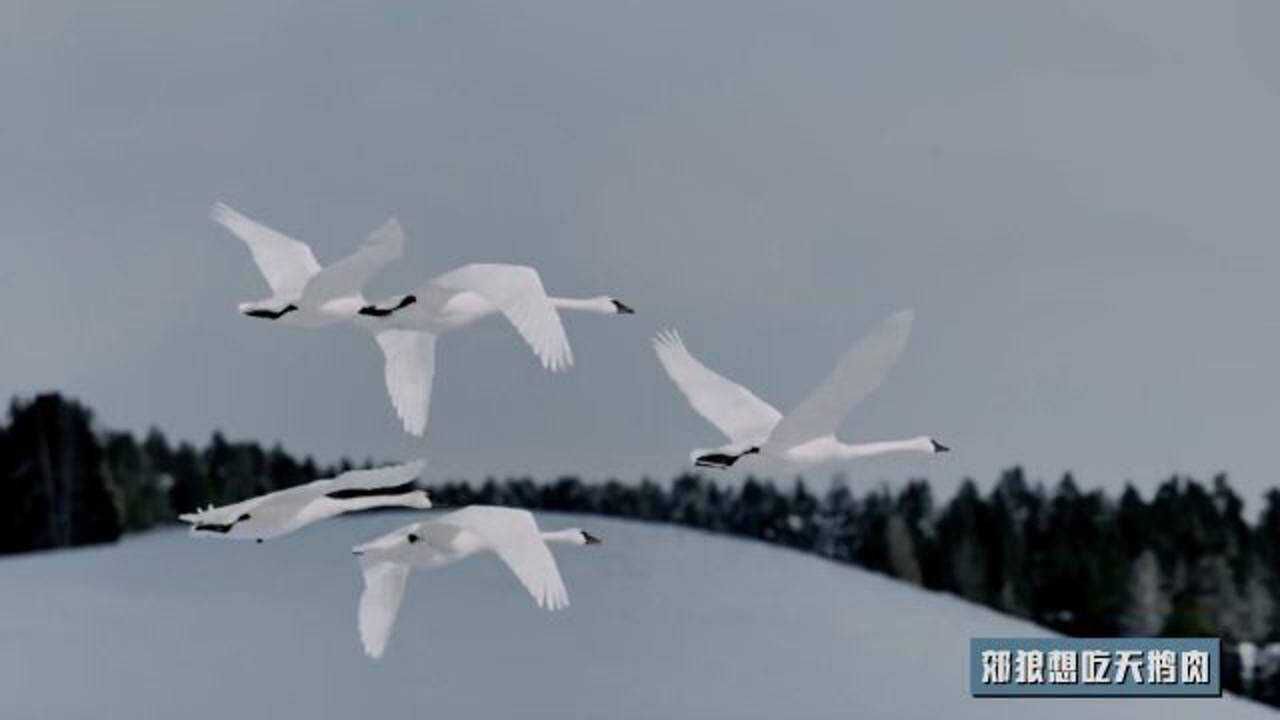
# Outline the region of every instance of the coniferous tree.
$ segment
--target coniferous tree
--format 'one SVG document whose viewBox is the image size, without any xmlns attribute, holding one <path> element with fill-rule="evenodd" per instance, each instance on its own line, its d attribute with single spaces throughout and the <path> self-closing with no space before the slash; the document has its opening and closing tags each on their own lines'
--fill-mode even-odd
<svg viewBox="0 0 1280 720">
<path fill-rule="evenodd" d="M 157 469 L 154 462 L 143 446 L 139 446 L 130 433 L 113 433 L 108 435 L 105 446 L 106 461 L 113 484 L 118 490 L 123 524 L 126 530 L 134 531 L 146 529 L 170 518 L 169 500 L 165 484 L 166 480 Z"/>
<path fill-rule="evenodd" d="M 1121 629 L 1125 635 L 1142 636 L 1157 636 L 1164 627 L 1171 610 L 1169 600 L 1165 590 L 1159 564 L 1153 551 L 1145 549 L 1132 563 L 1128 585 L 1128 604 L 1121 622 Z"/>
<path fill-rule="evenodd" d="M 195 511 L 214 502 L 214 493 L 200 454 L 190 444 L 183 442 L 173 454 L 169 472 L 172 482 L 170 488 L 170 503 L 174 512 L 178 514 Z"/>
<path fill-rule="evenodd" d="M 1259 556 L 1259 565 L 1263 571 L 1259 580 L 1273 599 L 1280 599 L 1280 489 L 1273 489 L 1266 494 L 1264 508 L 1254 534 L 1255 540 L 1254 544 Z M 1264 639 L 1268 642 L 1280 642 L 1280 602 L 1273 602 L 1271 612 L 1265 619 L 1259 621 L 1267 630 Z"/>
<path fill-rule="evenodd" d="M 844 561 L 851 561 L 853 536 L 852 519 L 858 511 L 858 506 L 846 484 L 841 481 L 834 481 L 830 487 L 822 502 L 817 509 L 815 549 L 818 553 L 827 557 Z"/>
<path fill-rule="evenodd" d="M 111 541 L 118 537 L 122 529 L 119 499 L 107 473 L 101 446 L 92 428 L 92 417 L 87 409 L 56 394 L 44 394 L 25 404 L 16 402 L 12 405 L 9 425 L 4 435 L 5 448 L 0 457 L 0 476 L 5 478 L 0 505 L 7 509 L 0 552 L 12 552 Z"/>
<path fill-rule="evenodd" d="M 889 569 L 891 575 L 910 583 L 918 585 L 923 584 L 923 575 L 917 557 L 916 547 L 910 530 L 903 516 L 897 512 L 893 512 L 888 518 L 885 530 Z"/>
<path fill-rule="evenodd" d="M 986 508 L 972 479 L 966 479 L 958 492 L 939 519 L 937 524 L 938 542 L 943 558 L 944 571 L 942 587 L 976 602 L 988 602 L 990 598 L 988 575 L 987 533 Z"/>
</svg>

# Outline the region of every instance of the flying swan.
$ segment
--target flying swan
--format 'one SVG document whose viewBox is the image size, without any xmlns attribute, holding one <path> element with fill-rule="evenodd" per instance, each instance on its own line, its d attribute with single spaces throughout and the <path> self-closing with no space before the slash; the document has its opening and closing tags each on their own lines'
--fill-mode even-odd
<svg viewBox="0 0 1280 720">
<path fill-rule="evenodd" d="M 727 436 L 729 443 L 716 449 L 696 449 L 690 457 L 696 466 L 728 468 L 745 455 L 759 454 L 799 466 L 898 452 L 942 453 L 950 449 L 926 435 L 904 440 L 851 444 L 838 441 L 833 434 L 851 409 L 880 385 L 906 345 L 914 314 L 909 309 L 894 314 L 845 353 L 827 379 L 786 416 L 745 388 L 712 371 L 689 353 L 679 335 L 673 331 L 660 332 L 652 342 L 664 369 L 695 410 Z"/>
<path fill-rule="evenodd" d="M 353 553 L 359 557 L 364 583 L 358 610 L 359 631 L 366 654 L 374 658 L 382 657 L 400 607 L 411 568 L 439 568 L 483 551 L 492 551 L 505 563 L 539 606 L 548 610 L 557 610 L 569 606 L 568 594 L 548 544 L 561 543 L 576 545 L 599 544 L 601 540 L 578 528 L 548 532 L 540 531 L 532 514 L 524 510 L 501 507 L 470 506 L 430 520 L 411 524 L 353 548 Z"/>
<path fill-rule="evenodd" d="M 517 330 L 546 369 L 555 372 L 567 369 L 574 361 L 558 310 L 574 310 L 606 315 L 633 314 L 633 310 L 619 300 L 606 296 L 584 299 L 548 297 L 537 271 L 530 267 L 500 264 L 470 264 L 436 277 L 410 295 L 416 302 L 393 314 L 384 313 L 377 305 L 360 310 L 364 316 L 376 318 L 370 326 L 385 357 L 385 381 L 393 405 L 407 433 L 422 436 L 427 425 L 434 365 L 434 349 L 437 335 L 472 324 L 487 316 L 500 312 Z"/>
<path fill-rule="evenodd" d="M 391 402 L 406 432 L 420 437 L 426 431 L 434 372 L 435 339 L 441 334 L 470 324 L 499 312 L 516 328 L 545 368 L 554 372 L 570 368 L 574 358 L 557 311 L 572 310 L 608 315 L 633 314 L 633 309 L 609 295 L 583 299 L 549 297 L 535 268 L 505 264 L 470 264 L 435 277 L 418 290 L 380 303 L 369 303 L 361 290 L 373 273 L 401 256 L 405 237 L 394 219 L 375 231 L 353 255 L 322 270 L 305 244 L 287 237 L 220 204 L 214 207 L 212 218 L 247 243 L 274 293 L 270 299 L 239 306 L 244 315 L 312 327 L 349 319 L 372 333 L 383 353 L 385 381 Z"/>
<path fill-rule="evenodd" d="M 190 524 L 192 535 L 230 539 L 263 541 L 290 533 L 312 523 L 348 512 L 379 507 L 402 507 L 427 509 L 432 506 L 426 491 L 415 487 L 412 481 L 419 476 L 425 464 L 422 460 L 404 464 L 368 470 L 353 470 L 332 478 L 266 494 L 237 503 L 180 515 L 181 520 Z"/>
<path fill-rule="evenodd" d="M 361 310 L 370 306 L 362 293 L 364 285 L 378 272 L 403 254 L 405 239 L 399 222 L 392 218 L 372 233 L 354 253 L 326 267 L 321 267 L 308 245 L 278 232 L 253 220 L 222 203 L 216 203 L 209 216 L 246 244 L 273 294 L 268 299 L 239 303 L 238 310 L 247 316 L 306 327 L 316 327 L 357 319 Z M 395 308 L 384 308 L 383 312 L 394 312 Z"/>
</svg>

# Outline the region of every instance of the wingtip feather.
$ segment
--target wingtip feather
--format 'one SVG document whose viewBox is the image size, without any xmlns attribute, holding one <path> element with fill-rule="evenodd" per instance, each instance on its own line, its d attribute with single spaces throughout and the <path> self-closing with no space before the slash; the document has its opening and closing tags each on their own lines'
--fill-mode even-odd
<svg viewBox="0 0 1280 720">
<path fill-rule="evenodd" d="M 224 202 L 219 201 L 214 203 L 210 209 L 209 218 L 214 222 L 225 226 L 242 215 Z"/>
</svg>

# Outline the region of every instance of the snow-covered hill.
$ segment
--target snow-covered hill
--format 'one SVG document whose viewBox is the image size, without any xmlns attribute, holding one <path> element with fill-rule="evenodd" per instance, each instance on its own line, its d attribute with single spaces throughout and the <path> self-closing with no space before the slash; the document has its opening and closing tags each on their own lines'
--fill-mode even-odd
<svg viewBox="0 0 1280 720">
<path fill-rule="evenodd" d="M 966 647 L 973 635 L 1036 635 L 1045 631 L 947 596 L 924 592 L 876 575 L 766 545 L 682 529 L 581 516 L 543 516 L 544 527 L 581 526 L 605 539 L 604 546 L 556 549 L 574 605 L 558 615 L 537 610 L 498 561 L 488 557 L 411 579 L 399 625 L 382 662 L 363 657 L 354 624 L 360 580 L 348 547 L 410 519 L 387 513 L 344 519 L 263 546 L 192 540 L 178 530 L 129 538 L 115 546 L 21 557 L 0 561 L 0 718 L 70 720 L 115 718 L 180 720 L 379 718 L 983 718 L 1246 718 L 1275 716 L 1268 708 L 1233 699 L 1151 700 L 977 700 L 966 696 Z"/>
</svg>

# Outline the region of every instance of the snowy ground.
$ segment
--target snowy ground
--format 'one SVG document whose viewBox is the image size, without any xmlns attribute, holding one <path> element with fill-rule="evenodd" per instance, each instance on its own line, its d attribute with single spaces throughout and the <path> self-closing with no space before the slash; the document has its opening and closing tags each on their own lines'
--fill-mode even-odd
<svg viewBox="0 0 1280 720">
<path fill-rule="evenodd" d="M 6 719 L 179 719 L 183 720 L 363 718 L 831 718 L 1229 718 L 1275 717 L 1268 708 L 1233 699 L 1153 700 L 977 700 L 966 696 L 966 648 L 973 635 L 1037 635 L 1045 631 L 943 595 L 929 594 L 863 571 L 765 545 L 675 528 L 580 516 L 543 516 L 545 528 L 578 525 L 606 539 L 604 546 L 556 548 L 574 605 L 558 615 L 537 610 L 496 558 L 479 558 L 437 573 L 412 576 L 398 627 L 382 662 L 363 657 L 354 624 L 360 580 L 348 547 L 409 520 L 408 514 L 378 514 L 340 520 L 264 545 L 201 542 L 173 529 L 128 539 L 115 546 L 0 560 L 0 716 Z"/>
</svg>

